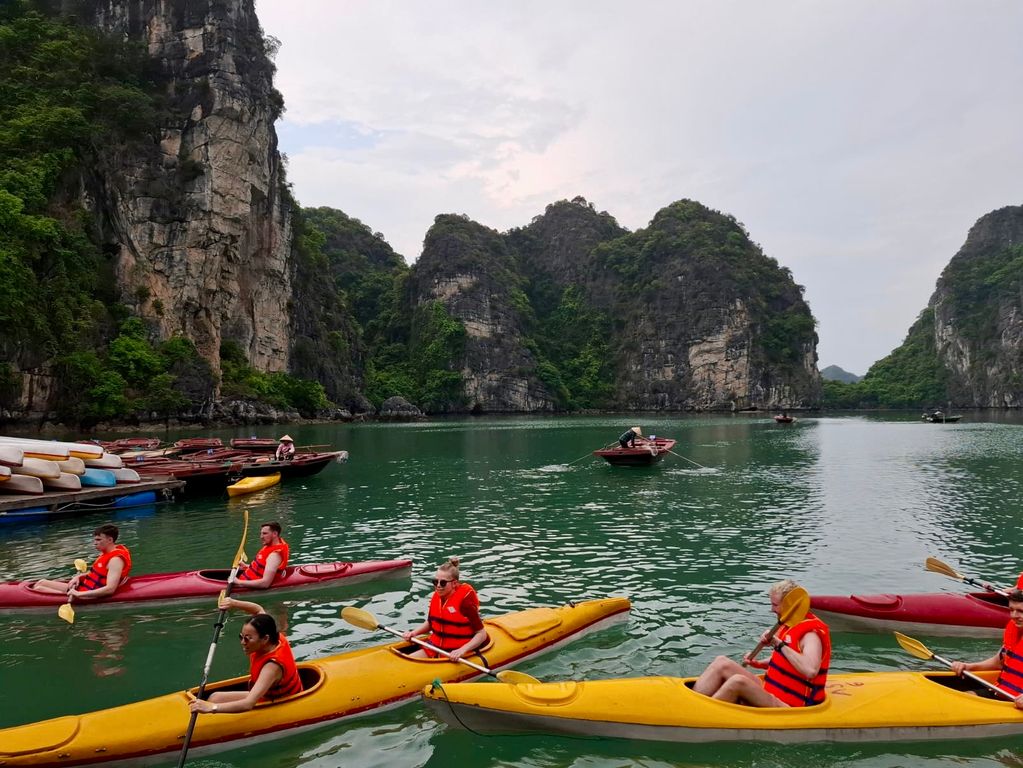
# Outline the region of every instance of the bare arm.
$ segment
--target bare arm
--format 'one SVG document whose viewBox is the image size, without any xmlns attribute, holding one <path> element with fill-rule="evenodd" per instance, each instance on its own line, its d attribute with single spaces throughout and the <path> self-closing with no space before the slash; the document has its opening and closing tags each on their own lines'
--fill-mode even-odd
<svg viewBox="0 0 1023 768">
<path fill-rule="evenodd" d="M 1000 670 L 1002 667 L 1002 659 L 1000 653 L 978 662 L 969 663 L 958 661 L 953 661 L 951 667 L 954 672 L 958 675 L 962 675 L 963 671 L 985 671 Z"/>
<path fill-rule="evenodd" d="M 266 589 L 270 587 L 281 565 L 283 559 L 279 552 L 274 552 L 267 558 L 267 562 L 265 570 L 261 578 L 256 580 L 240 582 L 247 588 L 254 589 Z"/>
<path fill-rule="evenodd" d="M 429 631 L 429 622 L 424 622 L 414 629 L 403 633 L 402 637 L 406 640 L 411 640 L 412 637 L 427 634 Z"/>
<path fill-rule="evenodd" d="M 202 713 L 212 713 L 215 705 L 218 713 L 238 713 L 251 710 L 283 675 L 283 668 L 276 663 L 272 662 L 264 665 L 255 683 L 244 698 L 227 701 L 222 701 L 195 700 L 190 703 L 190 710 Z"/>
<path fill-rule="evenodd" d="M 218 607 L 222 610 L 237 609 L 245 612 L 251 615 L 265 614 L 265 610 L 259 605 L 253 602 L 230 597 L 225 597 L 218 602 Z"/>
<path fill-rule="evenodd" d="M 82 599 L 91 600 L 105 597 L 113 594 L 120 584 L 125 563 L 122 557 L 114 557 L 110 562 L 107 577 L 107 582 L 105 586 L 92 590 L 79 590 L 76 583 L 74 588 L 68 591 L 77 599 Z"/>
<path fill-rule="evenodd" d="M 823 654 L 823 646 L 820 636 L 815 632 L 810 632 L 804 636 L 800 643 L 800 648 L 798 652 L 791 646 L 787 646 L 781 651 L 785 657 L 801 675 L 808 679 L 813 677 L 819 672 Z"/>
<path fill-rule="evenodd" d="M 459 648 L 450 653 L 450 656 L 454 661 L 468 654 L 485 643 L 488 637 L 486 630 L 484 628 L 477 631 L 473 637 L 469 641 Z"/>
</svg>

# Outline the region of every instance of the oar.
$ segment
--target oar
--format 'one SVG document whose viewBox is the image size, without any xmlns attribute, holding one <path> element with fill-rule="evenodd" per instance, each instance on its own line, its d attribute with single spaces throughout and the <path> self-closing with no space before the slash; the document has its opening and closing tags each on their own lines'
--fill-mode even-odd
<svg viewBox="0 0 1023 768">
<path fill-rule="evenodd" d="M 688 458 L 669 449 L 667 452 L 673 455 L 683 459 L 696 466 L 702 469 L 706 469 L 708 468 Z"/>
<path fill-rule="evenodd" d="M 915 639 L 895 631 L 895 636 L 901 647 L 911 654 L 921 659 L 928 660 L 933 659 L 951 668 L 953 662 L 934 653 L 920 642 Z M 980 684 L 996 694 L 1010 701 L 1014 701 L 1016 697 L 977 675 L 964 670 L 962 675 Z"/>
<path fill-rule="evenodd" d="M 227 609 L 220 609 L 214 628 L 214 632 L 212 640 L 204 666 L 201 679 L 196 696 L 197 699 L 202 699 L 204 694 L 210 670 L 221 631 L 224 626 Z M 229 597 L 236 581 L 237 576 L 243 562 L 246 558 L 244 549 L 249 519 L 249 510 L 245 507 L 242 538 L 234 558 L 231 572 L 228 579 L 226 589 L 221 593 L 221 597 Z M 190 742 L 195 728 L 198 712 L 192 711 L 177 765 L 180 768 L 184 767 Z"/>
<path fill-rule="evenodd" d="M 58 617 L 70 624 L 73 624 L 75 619 L 75 613 L 71 603 L 73 597 L 69 593 L 67 602 L 61 605 L 58 609 Z M 79 558 L 74 560 L 74 566 L 79 573 L 85 573 L 88 568 L 87 562 L 83 559 Z"/>
<path fill-rule="evenodd" d="M 932 556 L 926 557 L 925 566 L 926 570 L 942 574 L 963 582 L 977 586 L 987 591 L 1006 596 L 1008 595 L 1008 591 L 997 588 L 989 583 L 983 582 L 966 576 L 959 572 L 943 561 Z"/>
<path fill-rule="evenodd" d="M 371 631 L 379 629 L 402 638 L 402 633 L 392 628 L 380 624 L 372 613 L 350 606 L 343 608 L 341 615 L 343 619 L 357 627 Z M 513 670 L 505 670 L 496 672 L 486 667 L 474 663 L 464 658 L 458 658 L 457 661 L 485 674 L 489 675 L 503 682 L 513 684 L 524 684 L 541 683 L 538 679 L 527 674 Z M 426 641 L 416 637 L 411 637 L 412 642 L 452 659 L 450 653 Z"/>
<path fill-rule="evenodd" d="M 751 662 L 768 643 L 775 634 L 783 625 L 791 627 L 803 620 L 810 609 L 810 596 L 803 587 L 797 587 L 787 593 L 782 599 L 779 605 L 777 622 L 767 635 L 767 640 L 761 640 L 748 657 Z M 744 659 L 743 666 L 748 666 L 749 662 Z"/>
</svg>

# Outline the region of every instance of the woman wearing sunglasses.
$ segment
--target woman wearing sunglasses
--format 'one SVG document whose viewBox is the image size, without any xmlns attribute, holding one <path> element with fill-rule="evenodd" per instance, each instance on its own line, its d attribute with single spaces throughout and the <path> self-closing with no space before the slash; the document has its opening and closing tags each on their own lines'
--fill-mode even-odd
<svg viewBox="0 0 1023 768">
<path fill-rule="evenodd" d="M 275 620 L 256 603 L 226 597 L 221 599 L 219 604 L 220 610 L 239 609 L 252 615 L 242 626 L 239 637 L 242 648 L 250 657 L 249 691 L 216 691 L 205 700 L 192 700 L 189 710 L 202 713 L 237 713 L 251 710 L 258 702 L 276 700 L 302 692 L 302 684 L 290 646 L 285 636 L 279 632 Z"/>
<path fill-rule="evenodd" d="M 446 651 L 453 661 L 461 658 L 482 646 L 488 639 L 479 611 L 479 599 L 472 586 L 459 580 L 459 558 L 453 557 L 438 567 L 433 579 L 434 591 L 430 604 L 427 620 L 416 629 L 404 633 L 403 637 L 409 642 L 412 637 L 430 633 L 428 642 Z M 414 658 L 433 658 L 438 654 L 424 647 L 408 655 Z"/>
</svg>

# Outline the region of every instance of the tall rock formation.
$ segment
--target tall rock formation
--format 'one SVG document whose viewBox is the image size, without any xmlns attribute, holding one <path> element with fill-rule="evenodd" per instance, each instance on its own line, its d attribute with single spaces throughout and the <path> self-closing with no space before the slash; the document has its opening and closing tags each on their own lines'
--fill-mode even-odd
<svg viewBox="0 0 1023 768">
<path fill-rule="evenodd" d="M 144 44 L 153 63 L 152 78 L 163 91 L 166 109 L 157 144 L 141 149 L 112 147 L 103 152 L 100 166 L 86 171 L 81 192 L 108 250 L 116 251 L 116 272 L 122 301 L 157 327 L 162 338 L 179 332 L 193 340 L 200 354 L 218 368 L 221 340 L 237 341 L 254 367 L 268 372 L 289 368 L 289 303 L 292 291 L 290 203 L 283 193 L 282 169 L 274 126 L 283 104 L 272 83 L 273 69 L 251 0 L 62 0 L 59 9 L 101 29 Z"/>
<path fill-rule="evenodd" d="M 932 311 L 934 348 L 947 373 L 948 397 L 959 407 L 1023 408 L 1023 206 L 1011 206 L 994 211 L 980 218 L 971 229 L 964 244 L 942 273 L 927 306 Z"/>
<path fill-rule="evenodd" d="M 551 359 L 559 345 L 550 330 L 566 327 L 548 324 L 548 319 L 574 305 L 595 329 L 607 318 L 607 333 L 598 342 L 607 346 L 609 390 L 599 407 L 644 410 L 737 409 L 755 407 L 814 407 L 820 399 L 813 317 L 790 273 L 762 254 L 735 220 L 690 201 L 681 201 L 658 212 L 648 228 L 631 234 L 581 198 L 554 204 L 528 226 L 502 235 L 458 216 L 439 217 L 428 238 L 422 259 L 412 268 L 411 295 L 413 303 L 439 301 L 464 325 L 467 337 L 462 374 L 469 408 L 484 411 L 545 410 L 564 406 L 557 388 L 576 362 Z M 564 304 L 571 291 L 581 292 L 583 304 Z M 573 376 L 594 375 L 591 347 L 591 370 Z"/>
</svg>

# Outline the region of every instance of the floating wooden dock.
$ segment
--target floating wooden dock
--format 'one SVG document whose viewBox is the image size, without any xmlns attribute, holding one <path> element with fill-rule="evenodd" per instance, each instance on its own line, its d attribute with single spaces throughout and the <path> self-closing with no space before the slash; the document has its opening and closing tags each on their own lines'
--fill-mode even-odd
<svg viewBox="0 0 1023 768">
<path fill-rule="evenodd" d="M 0 494 L 0 523 L 5 519 L 21 519 L 44 518 L 50 516 L 113 508 L 116 499 L 146 492 L 155 492 L 156 502 L 170 500 L 180 493 L 186 483 L 172 478 L 162 478 L 108 487 L 93 487 L 75 491 L 52 491 L 34 495 L 22 494 Z"/>
</svg>

